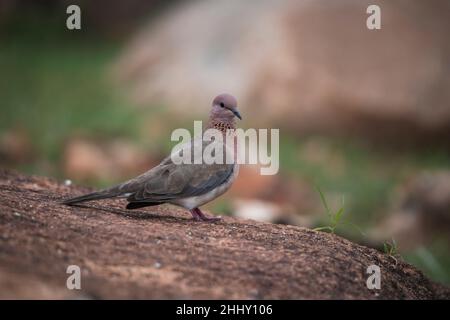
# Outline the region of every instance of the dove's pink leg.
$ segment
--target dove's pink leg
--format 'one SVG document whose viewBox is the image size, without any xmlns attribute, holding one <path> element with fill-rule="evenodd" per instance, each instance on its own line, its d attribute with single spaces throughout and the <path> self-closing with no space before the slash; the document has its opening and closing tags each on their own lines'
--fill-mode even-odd
<svg viewBox="0 0 450 320">
<path fill-rule="evenodd" d="M 201 218 L 198 214 L 195 209 L 191 210 L 190 211 L 192 215 L 194 220 L 199 221 L 201 221 Z"/>
<path fill-rule="evenodd" d="M 219 217 L 207 217 L 199 208 L 195 208 L 190 211 L 194 219 L 198 221 L 207 221 L 212 222 L 217 221 L 222 219 Z"/>
</svg>

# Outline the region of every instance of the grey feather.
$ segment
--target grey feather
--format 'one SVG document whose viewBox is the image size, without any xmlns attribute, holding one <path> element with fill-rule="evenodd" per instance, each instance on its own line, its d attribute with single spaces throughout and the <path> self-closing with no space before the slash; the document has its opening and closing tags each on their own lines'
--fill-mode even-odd
<svg viewBox="0 0 450 320">
<path fill-rule="evenodd" d="M 169 156 L 158 165 L 145 173 L 135 178 L 110 188 L 90 194 L 66 200 L 62 203 L 71 204 L 87 201 L 128 195 L 127 199 L 130 203 L 129 208 L 143 207 L 145 202 L 149 205 L 156 205 L 176 199 L 186 198 L 205 194 L 226 182 L 232 176 L 234 164 L 175 164 Z M 191 148 L 191 154 L 194 155 L 193 149 L 197 147 L 193 140 L 178 152 L 182 152 L 187 149 Z M 202 142 L 203 147 L 212 142 Z M 136 205 L 131 205 L 131 203 L 136 203 Z M 143 203 L 139 206 L 137 203 Z"/>
</svg>

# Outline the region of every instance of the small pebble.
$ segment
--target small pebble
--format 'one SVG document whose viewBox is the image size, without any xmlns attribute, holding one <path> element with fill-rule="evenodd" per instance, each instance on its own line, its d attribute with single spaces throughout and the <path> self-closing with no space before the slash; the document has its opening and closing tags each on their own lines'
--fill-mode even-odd
<svg viewBox="0 0 450 320">
<path fill-rule="evenodd" d="M 19 217 L 22 215 L 20 213 L 16 212 L 14 212 L 15 217 L 16 216 Z"/>
<path fill-rule="evenodd" d="M 259 295 L 259 291 L 256 289 L 252 289 L 249 293 L 250 298 L 253 299 L 257 299 Z"/>
<path fill-rule="evenodd" d="M 64 185 L 67 186 L 71 186 L 72 185 L 72 181 L 70 179 L 66 179 L 64 182 Z"/>
<path fill-rule="evenodd" d="M 158 269 L 161 268 L 161 263 L 157 262 L 154 264 L 154 267 Z"/>
</svg>

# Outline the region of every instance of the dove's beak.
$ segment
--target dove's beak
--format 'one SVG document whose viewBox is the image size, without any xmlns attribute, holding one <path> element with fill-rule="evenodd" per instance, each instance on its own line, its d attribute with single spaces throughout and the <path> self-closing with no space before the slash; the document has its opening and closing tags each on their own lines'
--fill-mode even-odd
<svg viewBox="0 0 450 320">
<path fill-rule="evenodd" d="M 240 114 L 237 110 L 232 110 L 233 114 L 238 118 L 241 120 L 242 120 L 242 118 Z"/>
</svg>

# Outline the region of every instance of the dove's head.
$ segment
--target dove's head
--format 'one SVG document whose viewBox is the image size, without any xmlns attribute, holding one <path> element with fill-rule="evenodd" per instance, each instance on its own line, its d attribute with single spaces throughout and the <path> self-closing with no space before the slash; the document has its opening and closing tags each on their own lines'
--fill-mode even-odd
<svg viewBox="0 0 450 320">
<path fill-rule="evenodd" d="M 242 119 L 242 118 L 237 108 L 237 101 L 232 95 L 228 94 L 221 94 L 216 96 L 212 103 L 212 107 L 211 114 L 210 118 L 212 122 L 217 122 L 227 124 L 234 124 L 235 117 Z"/>
</svg>

